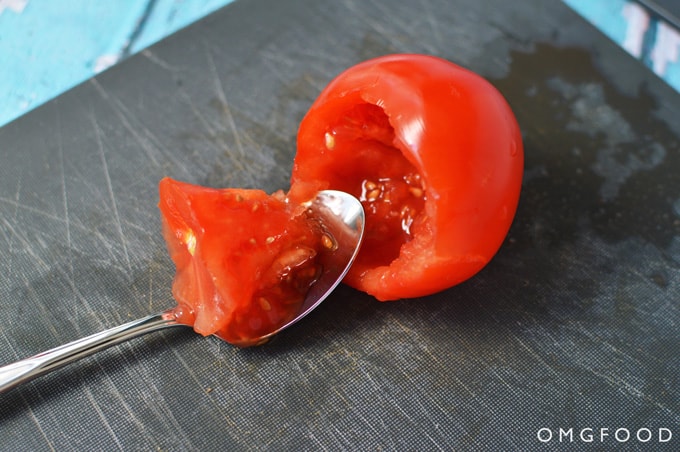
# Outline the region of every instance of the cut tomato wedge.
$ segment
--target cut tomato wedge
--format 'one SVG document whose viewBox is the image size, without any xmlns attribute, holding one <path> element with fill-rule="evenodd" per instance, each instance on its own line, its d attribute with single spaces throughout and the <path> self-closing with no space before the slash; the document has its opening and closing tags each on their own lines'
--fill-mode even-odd
<svg viewBox="0 0 680 452">
<path fill-rule="evenodd" d="M 204 335 L 215 335 L 235 345 L 246 346 L 258 344 L 262 337 L 276 330 L 297 314 L 311 285 L 317 280 L 322 272 L 320 254 L 336 246 L 318 219 L 311 216 L 303 205 L 285 197 L 283 191 L 270 195 L 260 190 L 206 188 L 165 178 L 160 183 L 160 204 L 164 235 L 170 255 L 177 268 L 172 290 L 177 305 L 174 311 L 179 322 L 194 326 L 195 331 Z"/>
</svg>

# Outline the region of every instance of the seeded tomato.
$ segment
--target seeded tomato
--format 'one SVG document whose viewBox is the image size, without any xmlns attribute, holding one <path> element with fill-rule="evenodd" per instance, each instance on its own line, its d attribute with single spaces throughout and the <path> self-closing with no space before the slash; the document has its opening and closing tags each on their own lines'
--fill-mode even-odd
<svg viewBox="0 0 680 452">
<path fill-rule="evenodd" d="M 446 60 L 424 55 L 390 55 L 363 62 L 344 71 L 323 90 L 300 124 L 290 190 L 298 196 L 328 188 L 348 191 L 361 199 L 367 215 L 365 238 L 359 255 L 345 280 L 350 285 L 383 300 L 424 296 L 448 288 L 469 278 L 481 270 L 498 250 L 507 234 L 518 204 L 523 170 L 523 147 L 519 128 L 513 113 L 502 95 L 483 78 Z"/>
</svg>

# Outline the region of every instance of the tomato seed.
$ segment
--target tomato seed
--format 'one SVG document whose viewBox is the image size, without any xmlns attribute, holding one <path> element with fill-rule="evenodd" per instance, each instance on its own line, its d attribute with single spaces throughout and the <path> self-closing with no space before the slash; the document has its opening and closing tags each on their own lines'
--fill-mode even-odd
<svg viewBox="0 0 680 452">
<path fill-rule="evenodd" d="M 193 231 L 194 230 L 189 229 L 184 232 L 183 240 L 186 246 L 188 251 L 191 256 L 194 256 L 197 242 L 196 237 Z"/>
<path fill-rule="evenodd" d="M 271 236 L 270 236 L 265 239 L 266 244 L 271 244 L 275 241 L 275 237 Z"/>
<path fill-rule="evenodd" d="M 419 198 L 423 196 L 423 189 L 422 189 L 418 187 L 410 187 L 409 190 L 410 193 L 414 196 Z"/>
<path fill-rule="evenodd" d="M 261 307 L 264 311 L 270 311 L 272 308 L 270 303 L 266 298 L 262 297 L 260 297 L 258 301 Z"/>
<path fill-rule="evenodd" d="M 303 246 L 293 249 L 289 249 L 281 253 L 273 265 L 277 266 L 284 272 L 301 265 L 313 258 L 316 254 L 315 250 L 311 248 Z"/>
<path fill-rule="evenodd" d="M 330 150 L 334 149 L 335 145 L 335 137 L 331 133 L 327 132 L 325 134 L 325 145 L 328 150 Z"/>
<path fill-rule="evenodd" d="M 368 180 L 367 179 L 364 183 L 364 187 L 367 191 L 371 191 L 377 188 L 377 186 L 375 182 Z"/>
<path fill-rule="evenodd" d="M 321 242 L 323 247 L 327 250 L 333 250 L 337 249 L 337 244 L 333 238 L 327 234 L 323 234 L 321 237 Z"/>
<path fill-rule="evenodd" d="M 369 201 L 375 201 L 380 195 L 380 190 L 376 188 L 376 189 L 371 190 L 366 196 L 366 199 Z"/>
</svg>

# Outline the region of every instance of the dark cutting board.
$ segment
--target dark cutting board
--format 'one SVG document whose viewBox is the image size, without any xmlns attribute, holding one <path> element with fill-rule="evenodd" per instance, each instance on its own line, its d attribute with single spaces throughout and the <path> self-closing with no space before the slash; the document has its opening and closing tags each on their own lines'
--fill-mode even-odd
<svg viewBox="0 0 680 452">
<path fill-rule="evenodd" d="M 172 267 L 161 236 L 156 183 L 165 175 L 205 185 L 287 189 L 298 123 L 320 90 L 342 69 L 367 58 L 396 51 L 436 54 L 484 75 L 504 93 L 517 115 L 525 138 L 526 168 L 521 204 L 507 241 L 493 262 L 471 281 L 424 299 L 383 303 L 343 286 L 313 314 L 263 347 L 242 350 L 184 329 L 156 333 L 116 347 L 0 395 L 0 450 L 209 450 L 252 449 L 295 450 L 509 450 L 593 446 L 601 448 L 659 446 L 680 449 L 680 96 L 557 0 L 479 1 L 240 0 L 0 129 L 0 363 L 6 363 L 171 306 Z M 632 436 L 624 445 L 615 438 L 618 428 Z"/>
</svg>

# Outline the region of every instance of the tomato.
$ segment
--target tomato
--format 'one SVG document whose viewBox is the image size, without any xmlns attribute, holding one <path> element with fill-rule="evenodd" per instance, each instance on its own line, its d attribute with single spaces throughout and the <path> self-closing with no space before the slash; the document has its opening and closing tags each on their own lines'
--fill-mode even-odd
<svg viewBox="0 0 680 452">
<path fill-rule="evenodd" d="M 503 96 L 487 81 L 470 71 L 439 58 L 422 55 L 390 55 L 359 63 L 337 76 L 320 94 L 300 124 L 291 183 L 291 193 L 307 193 L 328 188 L 346 191 L 360 198 L 367 213 L 365 238 L 358 257 L 344 282 L 381 300 L 426 296 L 460 283 L 480 271 L 498 250 L 507 234 L 518 204 L 523 170 L 523 146 L 517 121 Z"/>
<path fill-rule="evenodd" d="M 309 288 L 321 274 L 321 254 L 336 246 L 318 219 L 311 217 L 305 207 L 286 198 L 282 192 L 269 195 L 260 190 L 206 188 L 165 178 L 160 183 L 160 208 L 162 215 L 163 231 L 170 255 L 176 267 L 176 274 L 172 289 L 173 295 L 178 304 L 174 311 L 179 322 L 194 326 L 195 331 L 204 335 L 214 334 L 227 341 L 240 346 L 256 345 L 263 335 L 273 332 L 297 314 Z"/>
</svg>

